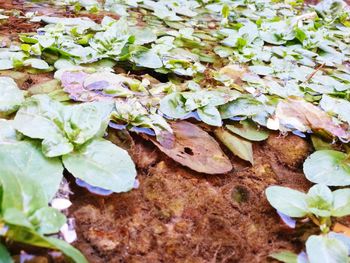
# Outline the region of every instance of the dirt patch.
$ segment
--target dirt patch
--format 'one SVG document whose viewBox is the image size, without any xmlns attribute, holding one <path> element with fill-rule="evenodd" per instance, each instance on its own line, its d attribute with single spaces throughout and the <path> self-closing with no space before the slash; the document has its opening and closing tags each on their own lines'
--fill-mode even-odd
<svg viewBox="0 0 350 263">
<path fill-rule="evenodd" d="M 140 187 L 128 193 L 102 197 L 95 196 L 82 189 L 74 189 L 73 204 L 69 214 L 75 217 L 79 239 L 75 244 L 88 258 L 90 262 L 265 262 L 269 253 L 276 249 L 289 249 L 297 251 L 302 248 L 302 231 L 290 231 L 280 220 L 265 198 L 264 191 L 267 186 L 273 184 L 287 185 L 298 189 L 307 190 L 309 186 L 300 169 L 300 163 L 307 155 L 310 147 L 306 142 L 293 135 L 286 137 L 272 135 L 267 142 L 254 145 L 255 166 L 251 167 L 231 155 L 231 160 L 235 170 L 227 175 L 208 176 L 193 172 L 177 164 L 165 156 L 153 146 L 138 138 L 134 140 L 133 145 L 129 150 L 141 173 L 139 173 Z M 278 150 L 279 145 L 283 145 L 284 152 Z"/>
</svg>

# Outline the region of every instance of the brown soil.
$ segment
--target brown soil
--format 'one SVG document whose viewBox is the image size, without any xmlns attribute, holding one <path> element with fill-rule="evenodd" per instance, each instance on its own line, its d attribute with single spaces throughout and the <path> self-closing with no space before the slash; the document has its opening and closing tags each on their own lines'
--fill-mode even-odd
<svg viewBox="0 0 350 263">
<path fill-rule="evenodd" d="M 300 250 L 302 246 L 302 231 L 288 229 L 281 221 L 274 210 L 267 202 L 264 193 L 266 187 L 273 184 L 285 185 L 305 191 L 310 187 L 300 169 L 300 165 L 309 153 L 310 147 L 308 143 L 293 134 L 283 137 L 271 135 L 267 142 L 254 145 L 255 163 L 253 167 L 231 156 L 231 160 L 235 170 L 227 175 L 208 176 L 196 173 L 173 162 L 153 146 L 139 138 L 134 138 L 129 151 L 139 170 L 140 188 L 124 194 L 115 194 L 108 197 L 99 197 L 81 189 L 74 188 L 73 205 L 69 214 L 75 218 L 79 239 L 74 245 L 83 251 L 91 262 L 266 262 L 268 254 L 275 250 L 282 249 Z"/>
</svg>

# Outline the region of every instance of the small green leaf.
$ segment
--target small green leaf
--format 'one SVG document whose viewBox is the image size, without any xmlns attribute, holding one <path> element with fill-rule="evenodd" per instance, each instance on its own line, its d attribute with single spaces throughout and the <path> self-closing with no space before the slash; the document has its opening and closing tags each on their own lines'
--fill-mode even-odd
<svg viewBox="0 0 350 263">
<path fill-rule="evenodd" d="M 271 186 L 266 189 L 266 195 L 268 200 L 273 207 L 277 210 L 288 216 L 293 217 L 305 217 L 308 213 L 307 194 L 291 189 L 287 187 Z"/>
<path fill-rule="evenodd" d="M 55 158 L 49 159 L 44 156 L 36 143 L 24 141 L 10 143 L 0 144 L 0 181 L 3 188 L 2 199 L 2 209 L 12 208 L 16 208 L 21 211 L 26 212 L 32 212 L 39 208 L 46 206 L 57 191 L 63 175 L 63 168 L 60 160 Z"/>
<path fill-rule="evenodd" d="M 347 247 L 340 241 L 334 238 L 330 238 L 325 236 L 318 236 L 312 235 L 314 236 L 310 236 L 306 242 L 306 250 L 310 263 L 331 262 L 338 263 L 349 262 L 348 253 Z"/>
<path fill-rule="evenodd" d="M 175 92 L 168 95 L 161 99 L 160 104 L 160 111 L 164 114 L 172 118 L 181 118 L 190 112 L 184 109 L 183 100 L 184 100 L 181 94 L 182 93 L 177 93 Z"/>
<path fill-rule="evenodd" d="M 134 163 L 126 151 L 106 140 L 102 139 L 95 139 L 84 146 L 80 149 L 67 155 L 63 156 L 63 162 L 66 169 L 76 177 L 85 181 L 91 185 L 116 192 L 124 192 L 132 190 L 136 175 L 136 171 Z"/>
<path fill-rule="evenodd" d="M 198 108 L 197 111 L 198 115 L 202 121 L 210 125 L 215 126 L 221 126 L 222 124 L 222 122 L 220 114 L 216 107 L 212 106 L 204 106 L 206 107 Z"/>
<path fill-rule="evenodd" d="M 331 190 L 326 186 L 321 184 L 317 184 L 310 188 L 310 189 L 307 194 L 307 202 L 309 211 L 316 215 L 320 217 L 330 217 L 333 203 L 333 196 Z"/>
<path fill-rule="evenodd" d="M 337 217 L 341 217 L 346 216 L 350 214 L 350 189 L 340 189 L 333 192 L 333 205 L 332 216 Z"/>
<path fill-rule="evenodd" d="M 8 77 L 0 77 L 0 114 L 8 115 L 16 111 L 23 102 L 24 101 L 24 97 L 23 93 L 17 86 L 17 85 L 13 79 Z"/>
<path fill-rule="evenodd" d="M 12 263 L 14 262 L 10 255 L 10 254 L 7 249 L 4 245 L 0 243 L 0 262 L 3 263 Z"/>
<path fill-rule="evenodd" d="M 273 258 L 279 261 L 286 263 L 298 263 L 298 255 L 292 252 L 288 251 L 281 251 L 279 252 L 273 253 L 268 256 L 272 258 Z"/>
<path fill-rule="evenodd" d="M 36 229 L 38 233 L 43 234 L 53 234 L 59 232 L 60 228 L 64 225 L 66 221 L 66 217 L 60 212 L 56 209 L 49 207 L 44 207 L 35 211 L 33 215 L 31 215 L 30 220 Z"/>
<path fill-rule="evenodd" d="M 253 141 L 262 141 L 267 139 L 269 135 L 268 131 L 263 130 L 259 130 L 259 128 L 253 122 L 245 120 L 246 121 L 241 121 L 241 122 L 234 125 L 226 125 L 226 128 L 230 131 L 248 140 Z"/>
<path fill-rule="evenodd" d="M 32 68 L 44 70 L 49 69 L 50 67 L 46 61 L 39 59 L 31 58 L 33 59 L 28 59 L 23 62 L 23 65 L 26 66 L 31 66 Z"/>
<path fill-rule="evenodd" d="M 73 262 L 82 263 L 88 263 L 84 256 L 76 249 L 67 243 L 62 240 L 50 237 L 46 237 L 41 235 L 37 233 L 34 230 L 23 227 L 11 226 L 6 233 L 5 237 L 11 240 L 25 244 L 57 250 L 59 250 Z"/>
<path fill-rule="evenodd" d="M 240 158 L 244 160 L 249 161 L 252 165 L 253 163 L 253 150 L 252 143 L 233 134 L 223 129 L 217 129 L 216 131 L 215 129 L 215 134 L 220 140 L 232 153 L 236 155 Z"/>
<path fill-rule="evenodd" d="M 330 186 L 343 186 L 350 185 L 350 167 L 347 154 L 338 151 L 330 150 L 323 150 L 315 152 L 308 157 L 304 163 L 303 169 L 306 176 L 311 182 L 324 184 Z"/>
</svg>

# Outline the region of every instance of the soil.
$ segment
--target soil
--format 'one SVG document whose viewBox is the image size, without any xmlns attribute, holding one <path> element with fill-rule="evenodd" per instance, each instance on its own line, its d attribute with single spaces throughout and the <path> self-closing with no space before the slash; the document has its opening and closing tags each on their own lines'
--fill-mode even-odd
<svg viewBox="0 0 350 263">
<path fill-rule="evenodd" d="M 73 187 L 74 194 L 71 198 L 73 205 L 69 214 L 75 218 L 78 240 L 74 245 L 83 251 L 91 262 L 266 262 L 268 254 L 275 250 L 284 249 L 300 251 L 303 245 L 303 237 L 301 231 L 288 229 L 279 218 L 275 211 L 267 202 L 264 193 L 266 187 L 273 184 L 283 185 L 306 191 L 310 186 L 301 171 L 301 165 L 311 150 L 308 142 L 294 135 L 282 136 L 273 133 L 266 142 L 254 144 L 255 164 L 252 166 L 231 155 L 231 161 L 235 169 L 226 175 L 208 176 L 194 172 L 179 165 L 165 156 L 155 147 L 139 138 L 133 138 L 129 152 L 136 164 L 139 172 L 140 188 L 127 193 L 101 197 L 91 194 L 87 191 Z"/>
<path fill-rule="evenodd" d="M 240 160 L 225 150 L 231 161 L 234 168 L 230 173 L 221 175 L 208 175 L 196 173 L 178 164 L 166 156 L 152 144 L 140 137 L 119 132 L 110 131 L 108 135 L 112 141 L 128 150 L 136 164 L 138 171 L 139 188 L 126 193 L 112 195 L 105 197 L 95 195 L 75 185 L 72 179 L 70 185 L 74 194 L 70 197 L 73 204 L 69 211 L 69 217 L 74 217 L 78 239 L 73 245 L 80 249 L 90 262 L 98 263 L 107 262 L 172 262 L 191 263 L 232 262 L 269 262 L 268 255 L 275 250 L 286 249 L 298 252 L 302 251 L 305 238 L 305 228 L 313 232 L 312 224 L 297 225 L 296 229 L 290 229 L 282 222 L 274 209 L 268 204 L 264 192 L 267 186 L 276 184 L 306 191 L 310 186 L 302 172 L 302 163 L 312 150 L 309 142 L 294 135 L 283 136 L 278 134 L 273 134 L 264 142 L 254 144 L 254 165 Z M 18 33 L 32 32 L 42 25 L 38 23 L 29 23 L 22 19 L 12 17 L 0 27 L 0 36 L 6 36 L 12 41 L 18 39 Z M 24 89 L 52 78 L 52 74 L 31 75 L 24 73 L 15 80 Z M 14 1 L 0 0 L 0 8 L 24 11 L 24 1 Z M 46 7 L 42 12 L 73 16 L 65 10 L 56 11 Z M 98 22 L 102 15 L 89 16 Z M 34 262 L 49 262 L 45 258 Z"/>
</svg>

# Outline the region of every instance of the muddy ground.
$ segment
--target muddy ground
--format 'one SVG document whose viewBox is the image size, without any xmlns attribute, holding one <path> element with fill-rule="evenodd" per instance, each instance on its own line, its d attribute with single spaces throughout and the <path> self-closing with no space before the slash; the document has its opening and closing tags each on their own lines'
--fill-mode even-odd
<svg viewBox="0 0 350 263">
<path fill-rule="evenodd" d="M 112 141 L 127 149 L 137 165 L 140 184 L 139 188 L 130 192 L 103 197 L 91 194 L 86 190 L 78 187 L 70 180 L 73 193 L 71 200 L 73 204 L 69 211 L 69 216 L 75 218 L 78 240 L 73 244 L 83 252 L 90 262 L 153 262 L 186 262 L 190 263 L 215 262 L 267 262 L 269 253 L 276 250 L 287 249 L 297 252 L 301 251 L 308 232 L 313 231 L 312 224 L 297 225 L 297 229 L 289 229 L 279 218 L 275 211 L 267 202 L 264 191 L 267 186 L 275 184 L 286 186 L 301 190 L 307 190 L 310 186 L 302 172 L 302 163 L 312 150 L 310 142 L 293 135 L 284 136 L 277 134 L 271 134 L 267 141 L 254 144 L 254 158 L 255 162 L 253 166 L 235 157 L 223 148 L 230 157 L 234 170 L 227 174 L 211 176 L 197 173 L 185 168 L 168 158 L 150 143 L 137 136 L 121 136 L 110 130 Z M 31 24 L 16 18 L 12 18 L 0 26 L 0 34 L 12 40 L 16 39 L 18 33 L 35 31 L 41 24 Z M 30 75 L 24 74 L 17 81 L 23 89 L 52 78 L 52 74 Z M 26 11 L 22 1 L 12 1 L 0 0 L 0 8 Z M 95 21 L 102 17 L 96 16 Z M 52 12 L 48 8 L 45 12 Z"/>
</svg>

